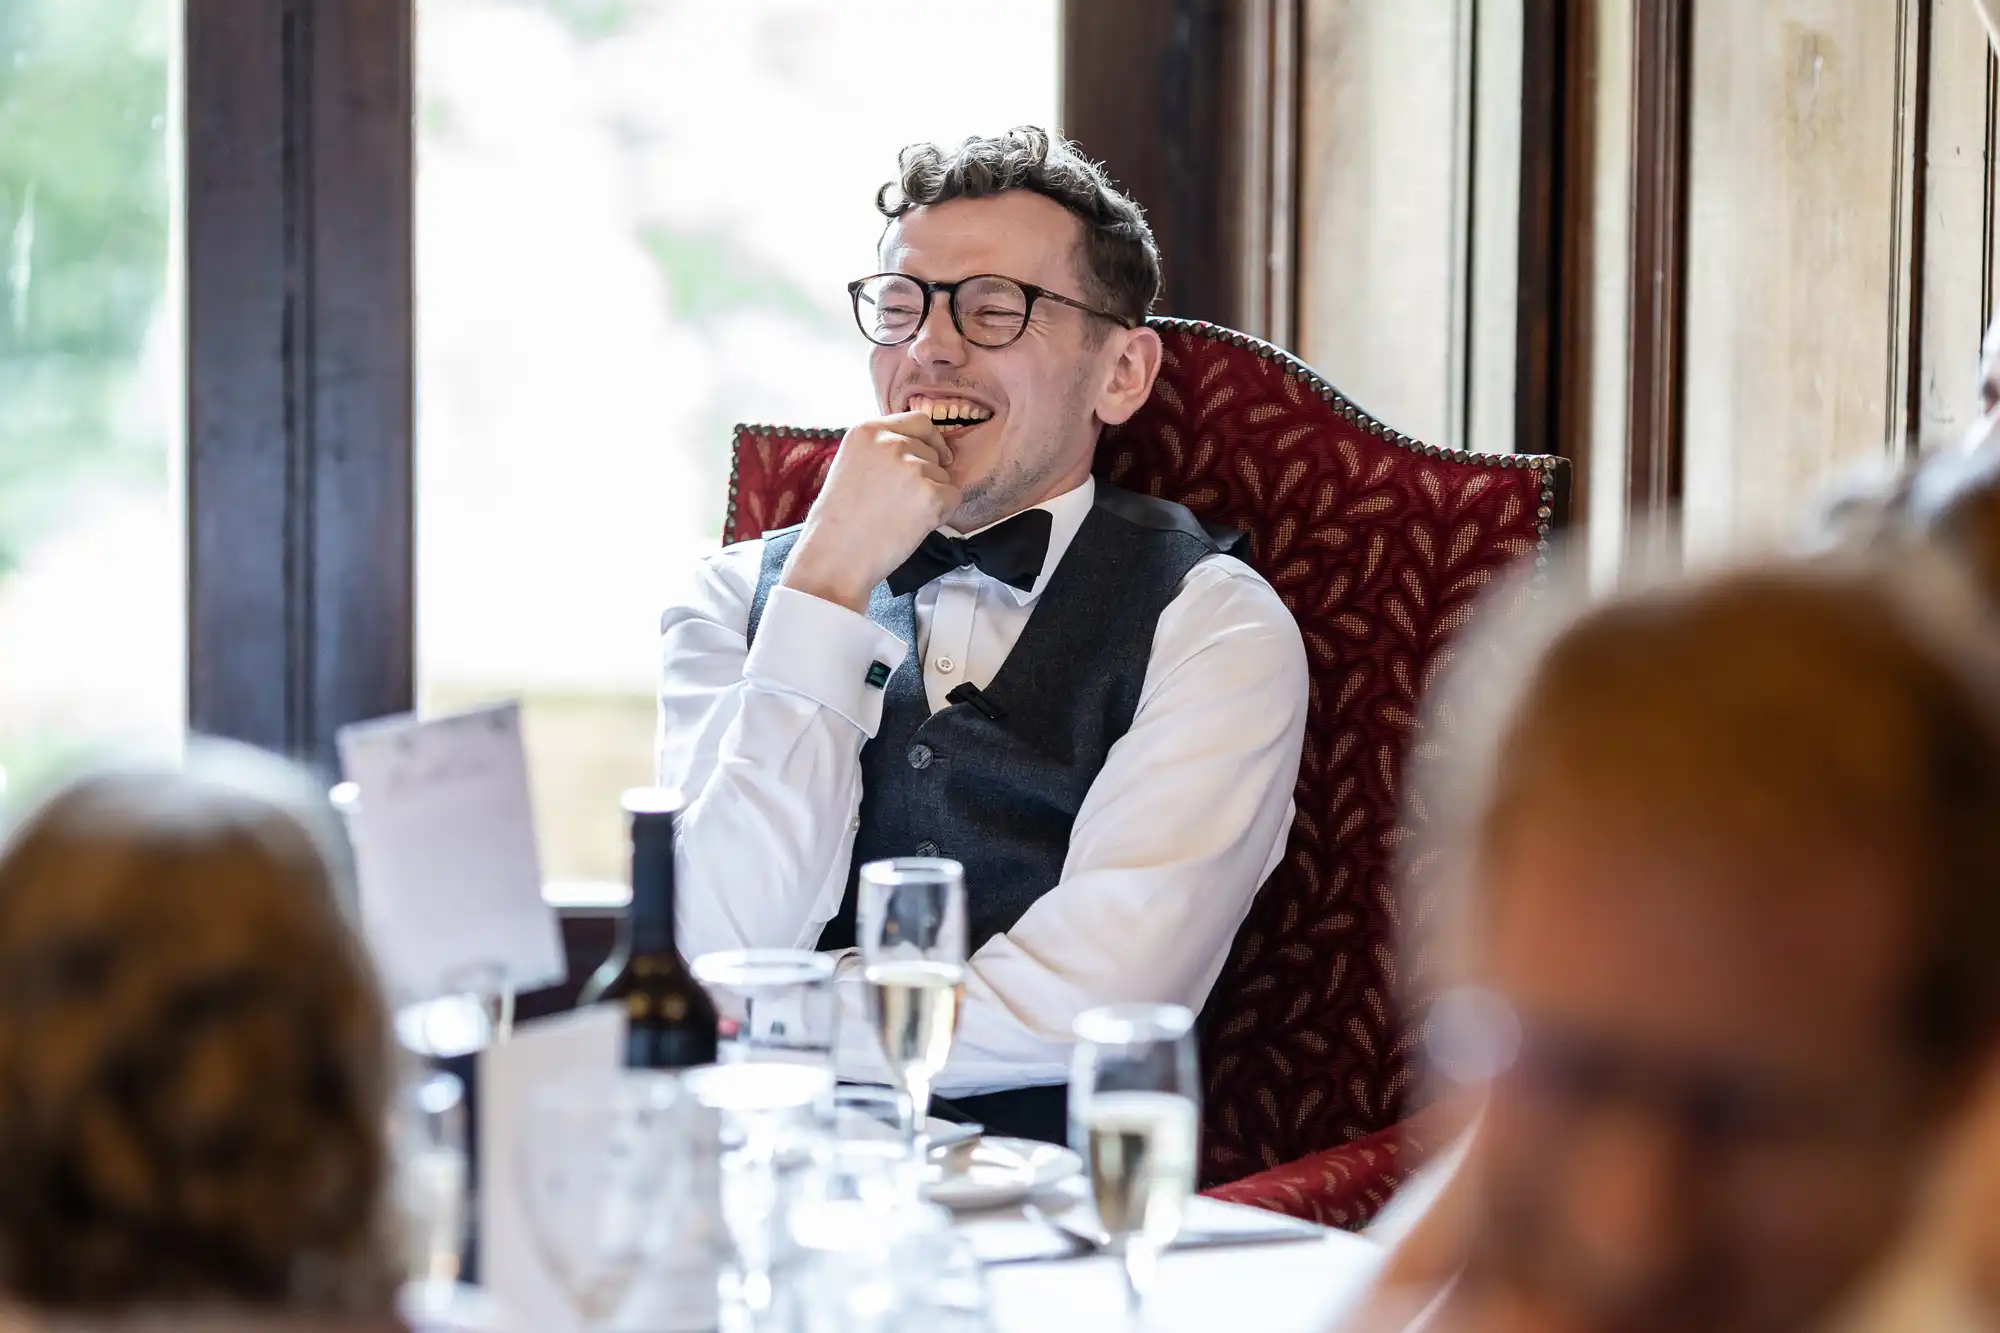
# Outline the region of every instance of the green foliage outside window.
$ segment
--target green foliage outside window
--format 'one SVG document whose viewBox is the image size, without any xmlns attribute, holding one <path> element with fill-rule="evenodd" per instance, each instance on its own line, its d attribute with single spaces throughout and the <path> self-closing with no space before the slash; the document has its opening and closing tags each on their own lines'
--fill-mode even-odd
<svg viewBox="0 0 2000 1333">
<path fill-rule="evenodd" d="M 0 579 L 17 565 L 25 549 L 65 510 L 80 484 L 120 480 L 145 488 L 165 485 L 169 423 L 134 409 L 131 384 L 165 289 L 169 227 L 167 148 L 169 5 L 161 0 L 8 0 L 0 6 Z"/>
</svg>

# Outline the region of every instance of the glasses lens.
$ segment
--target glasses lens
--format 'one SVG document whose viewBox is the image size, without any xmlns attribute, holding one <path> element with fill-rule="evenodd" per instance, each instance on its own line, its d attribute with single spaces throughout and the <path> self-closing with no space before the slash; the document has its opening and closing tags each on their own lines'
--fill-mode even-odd
<svg viewBox="0 0 2000 1333">
<path fill-rule="evenodd" d="M 965 337 L 976 345 L 994 347 L 1005 345 L 1019 337 L 1026 322 L 1028 311 L 1028 296 L 1018 283 L 1002 277 L 987 276 L 970 279 L 957 290 L 956 299 L 959 322 Z"/>
<path fill-rule="evenodd" d="M 881 275 L 867 279 L 857 290 L 855 300 L 857 319 L 864 334 L 876 343 L 892 345 L 907 341 L 915 335 L 923 315 L 924 297 L 922 288 L 912 280 L 898 275 Z"/>
</svg>

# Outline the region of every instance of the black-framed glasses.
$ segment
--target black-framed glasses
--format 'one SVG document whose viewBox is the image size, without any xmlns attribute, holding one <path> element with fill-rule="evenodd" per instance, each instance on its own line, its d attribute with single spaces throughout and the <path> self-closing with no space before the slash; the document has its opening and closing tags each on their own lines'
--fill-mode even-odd
<svg viewBox="0 0 2000 1333">
<path fill-rule="evenodd" d="M 1129 328 L 1130 321 L 1033 284 L 996 274 L 978 274 L 953 282 L 928 282 L 900 273 L 880 273 L 848 283 L 858 327 L 872 343 L 891 347 L 912 341 L 926 322 L 935 293 L 945 293 L 953 325 L 969 343 L 990 350 L 1006 347 L 1023 336 L 1036 302 L 1046 299 Z"/>
</svg>

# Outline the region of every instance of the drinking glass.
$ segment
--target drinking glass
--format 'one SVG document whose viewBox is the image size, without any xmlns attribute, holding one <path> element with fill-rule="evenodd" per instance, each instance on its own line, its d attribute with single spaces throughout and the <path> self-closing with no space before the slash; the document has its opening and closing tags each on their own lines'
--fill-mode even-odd
<svg viewBox="0 0 2000 1333">
<path fill-rule="evenodd" d="M 682 1082 L 698 1101 L 718 1115 L 721 1150 L 721 1213 L 735 1253 L 728 1296 L 758 1320 L 770 1307 L 774 1291 L 773 1272 L 783 1259 L 792 1194 L 803 1172 L 811 1165 L 825 1141 L 824 1115 L 831 1099 L 832 1073 L 827 1069 L 781 1062 L 720 1064 L 686 1071 Z"/>
<path fill-rule="evenodd" d="M 911 1149 L 921 1157 L 920 1129 L 927 1122 L 932 1084 L 947 1062 L 955 1034 L 966 964 L 967 913 L 963 869 L 957 861 L 928 858 L 901 858 L 864 864 L 859 875 L 858 923 L 867 1009 L 890 1070 L 904 1093 L 904 1136 Z"/>
<path fill-rule="evenodd" d="M 468 1156 L 465 1090 L 460 1078 L 445 1072 L 419 1072 L 399 1093 L 394 1104 L 391 1132 L 397 1198 L 406 1246 L 405 1276 L 424 1289 L 447 1292 L 458 1282 L 462 1251 L 467 1235 Z"/>
<path fill-rule="evenodd" d="M 792 1223 L 797 1250 L 786 1291 L 790 1333 L 986 1333 L 990 1326 L 984 1276 L 969 1239 L 953 1227 L 949 1214 L 940 1207 L 892 1197 L 818 1197 L 802 1203 Z"/>
<path fill-rule="evenodd" d="M 1088 1162 L 1090 1186 L 1101 1229 L 1122 1262 L 1130 1323 L 1137 1327 L 1160 1254 L 1174 1239 L 1196 1180 L 1200 1095 L 1192 1012 L 1179 1005 L 1134 1004 L 1088 1009 L 1074 1021 L 1075 1045 L 1069 1099 L 1071 1145 Z"/>
<path fill-rule="evenodd" d="M 401 1045 L 415 1054 L 429 1058 L 449 1059 L 470 1055 L 510 1040 L 516 994 L 503 966 L 493 963 L 476 963 L 455 968 L 440 978 L 437 995 L 405 1000 L 397 1005 L 393 1022 Z"/>
<path fill-rule="evenodd" d="M 723 1063 L 793 1063 L 833 1069 L 839 1006 L 831 957 L 807 950 L 751 949 L 703 954 L 692 961 L 691 971 L 712 997 L 722 1018 L 722 1038 L 717 1058 Z"/>
<path fill-rule="evenodd" d="M 531 1103 L 522 1141 L 522 1179 L 529 1225 L 549 1271 L 568 1295 L 585 1330 L 606 1329 L 643 1273 L 666 1257 L 685 1228 L 682 1213 L 699 1197 L 695 1169 L 700 1151 L 678 1079 L 669 1073 L 632 1070 L 540 1088 Z"/>
</svg>

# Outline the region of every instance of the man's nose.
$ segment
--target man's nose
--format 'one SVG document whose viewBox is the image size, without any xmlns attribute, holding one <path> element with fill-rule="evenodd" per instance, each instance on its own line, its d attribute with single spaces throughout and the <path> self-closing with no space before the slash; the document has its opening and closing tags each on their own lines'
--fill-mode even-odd
<svg viewBox="0 0 2000 1333">
<path fill-rule="evenodd" d="M 1584 1284 L 1609 1304 L 1661 1302 L 1681 1287 L 1696 1260 L 1701 1237 L 1694 1199 L 1700 1177 L 1687 1136 L 1645 1114 L 1613 1112 L 1600 1115 L 1598 1123 L 1576 1135 L 1564 1157 L 1560 1179 L 1562 1222 L 1569 1248 Z"/>
<path fill-rule="evenodd" d="M 940 292 L 935 294 L 923 323 L 909 346 L 909 356 L 926 365 L 959 365 L 965 362 L 968 346 L 952 320 L 948 295 Z"/>
</svg>

